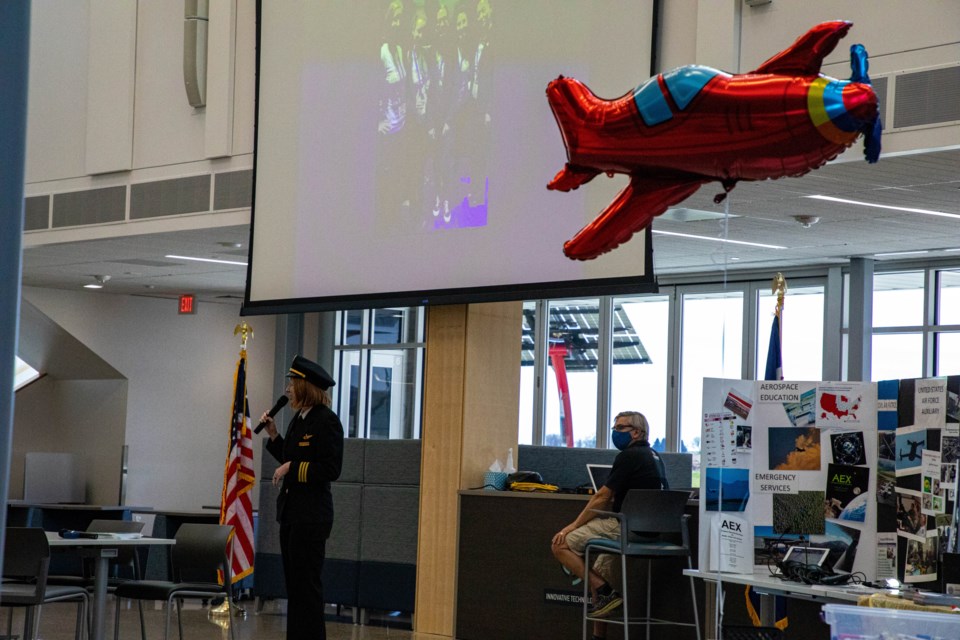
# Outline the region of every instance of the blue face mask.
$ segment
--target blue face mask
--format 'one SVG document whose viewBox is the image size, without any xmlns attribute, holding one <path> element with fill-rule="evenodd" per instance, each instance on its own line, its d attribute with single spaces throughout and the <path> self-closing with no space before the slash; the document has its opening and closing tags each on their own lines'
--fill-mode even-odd
<svg viewBox="0 0 960 640">
<path fill-rule="evenodd" d="M 627 448 L 631 443 L 633 439 L 632 436 L 632 431 L 625 431 L 627 432 L 613 430 L 611 437 L 614 446 L 621 451 Z"/>
</svg>

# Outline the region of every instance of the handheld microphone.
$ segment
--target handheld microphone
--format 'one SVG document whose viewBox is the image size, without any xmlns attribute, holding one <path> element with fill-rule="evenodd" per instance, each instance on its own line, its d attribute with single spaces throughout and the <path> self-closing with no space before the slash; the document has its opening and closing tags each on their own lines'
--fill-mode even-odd
<svg viewBox="0 0 960 640">
<path fill-rule="evenodd" d="M 268 417 L 272 418 L 290 401 L 286 395 L 281 395 L 278 399 L 275 404 L 268 413 Z M 254 434 L 259 434 L 264 429 L 267 424 L 268 423 L 264 420 L 257 425 L 254 430 Z"/>
<path fill-rule="evenodd" d="M 96 539 L 98 538 L 97 534 L 69 529 L 64 528 L 59 531 L 59 536 L 64 539 L 76 539 L 83 538 Z"/>
</svg>

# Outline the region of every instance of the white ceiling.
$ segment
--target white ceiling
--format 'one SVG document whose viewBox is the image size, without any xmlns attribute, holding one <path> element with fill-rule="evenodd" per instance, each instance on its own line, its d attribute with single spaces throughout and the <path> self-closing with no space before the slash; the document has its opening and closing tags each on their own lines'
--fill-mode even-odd
<svg viewBox="0 0 960 640">
<path fill-rule="evenodd" d="M 773 249 L 654 234 L 655 272 L 660 275 L 707 273 L 723 270 L 766 269 L 783 271 L 789 279 L 789 267 L 846 263 L 849 258 L 891 252 L 928 250 L 930 254 L 883 258 L 877 260 L 959 258 L 960 250 L 960 149 L 883 158 L 874 166 L 858 159 L 858 148 L 850 149 L 844 159 L 801 177 L 737 185 L 724 204 L 715 205 L 712 198 L 722 190 L 718 184 L 708 184 L 679 207 L 723 214 L 726 205 L 733 217 L 683 222 L 658 218 L 653 230 L 787 247 Z M 200 300 L 236 303 L 243 298 L 246 274 L 245 266 L 182 261 L 164 257 L 172 254 L 246 262 L 249 234 L 248 225 L 244 225 L 27 247 L 24 251 L 23 285 L 77 290 L 98 275 L 111 276 L 102 292 L 165 297 L 194 292 Z M 804 196 L 823 195 L 889 206 L 914 208 L 954 214 L 956 218 L 815 200 Z M 820 217 L 819 223 L 805 229 L 792 217 L 799 215 Z"/>
</svg>

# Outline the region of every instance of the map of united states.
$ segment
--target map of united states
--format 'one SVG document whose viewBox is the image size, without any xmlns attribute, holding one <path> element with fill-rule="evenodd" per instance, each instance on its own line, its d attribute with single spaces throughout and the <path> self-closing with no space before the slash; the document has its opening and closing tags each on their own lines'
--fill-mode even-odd
<svg viewBox="0 0 960 640">
<path fill-rule="evenodd" d="M 839 395 L 825 392 L 820 395 L 820 401 L 821 419 L 827 419 L 831 418 L 839 420 L 843 419 L 850 420 L 856 420 L 860 402 L 860 398 L 851 398 L 843 394 Z"/>
</svg>

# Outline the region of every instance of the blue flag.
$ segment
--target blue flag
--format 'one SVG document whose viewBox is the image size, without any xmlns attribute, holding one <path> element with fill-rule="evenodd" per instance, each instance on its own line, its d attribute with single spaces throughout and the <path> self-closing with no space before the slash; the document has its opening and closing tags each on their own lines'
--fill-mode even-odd
<svg viewBox="0 0 960 640">
<path fill-rule="evenodd" d="M 780 326 L 780 316 L 775 314 L 772 325 L 767 356 L 764 380 L 783 380 L 781 335 Z"/>
</svg>

